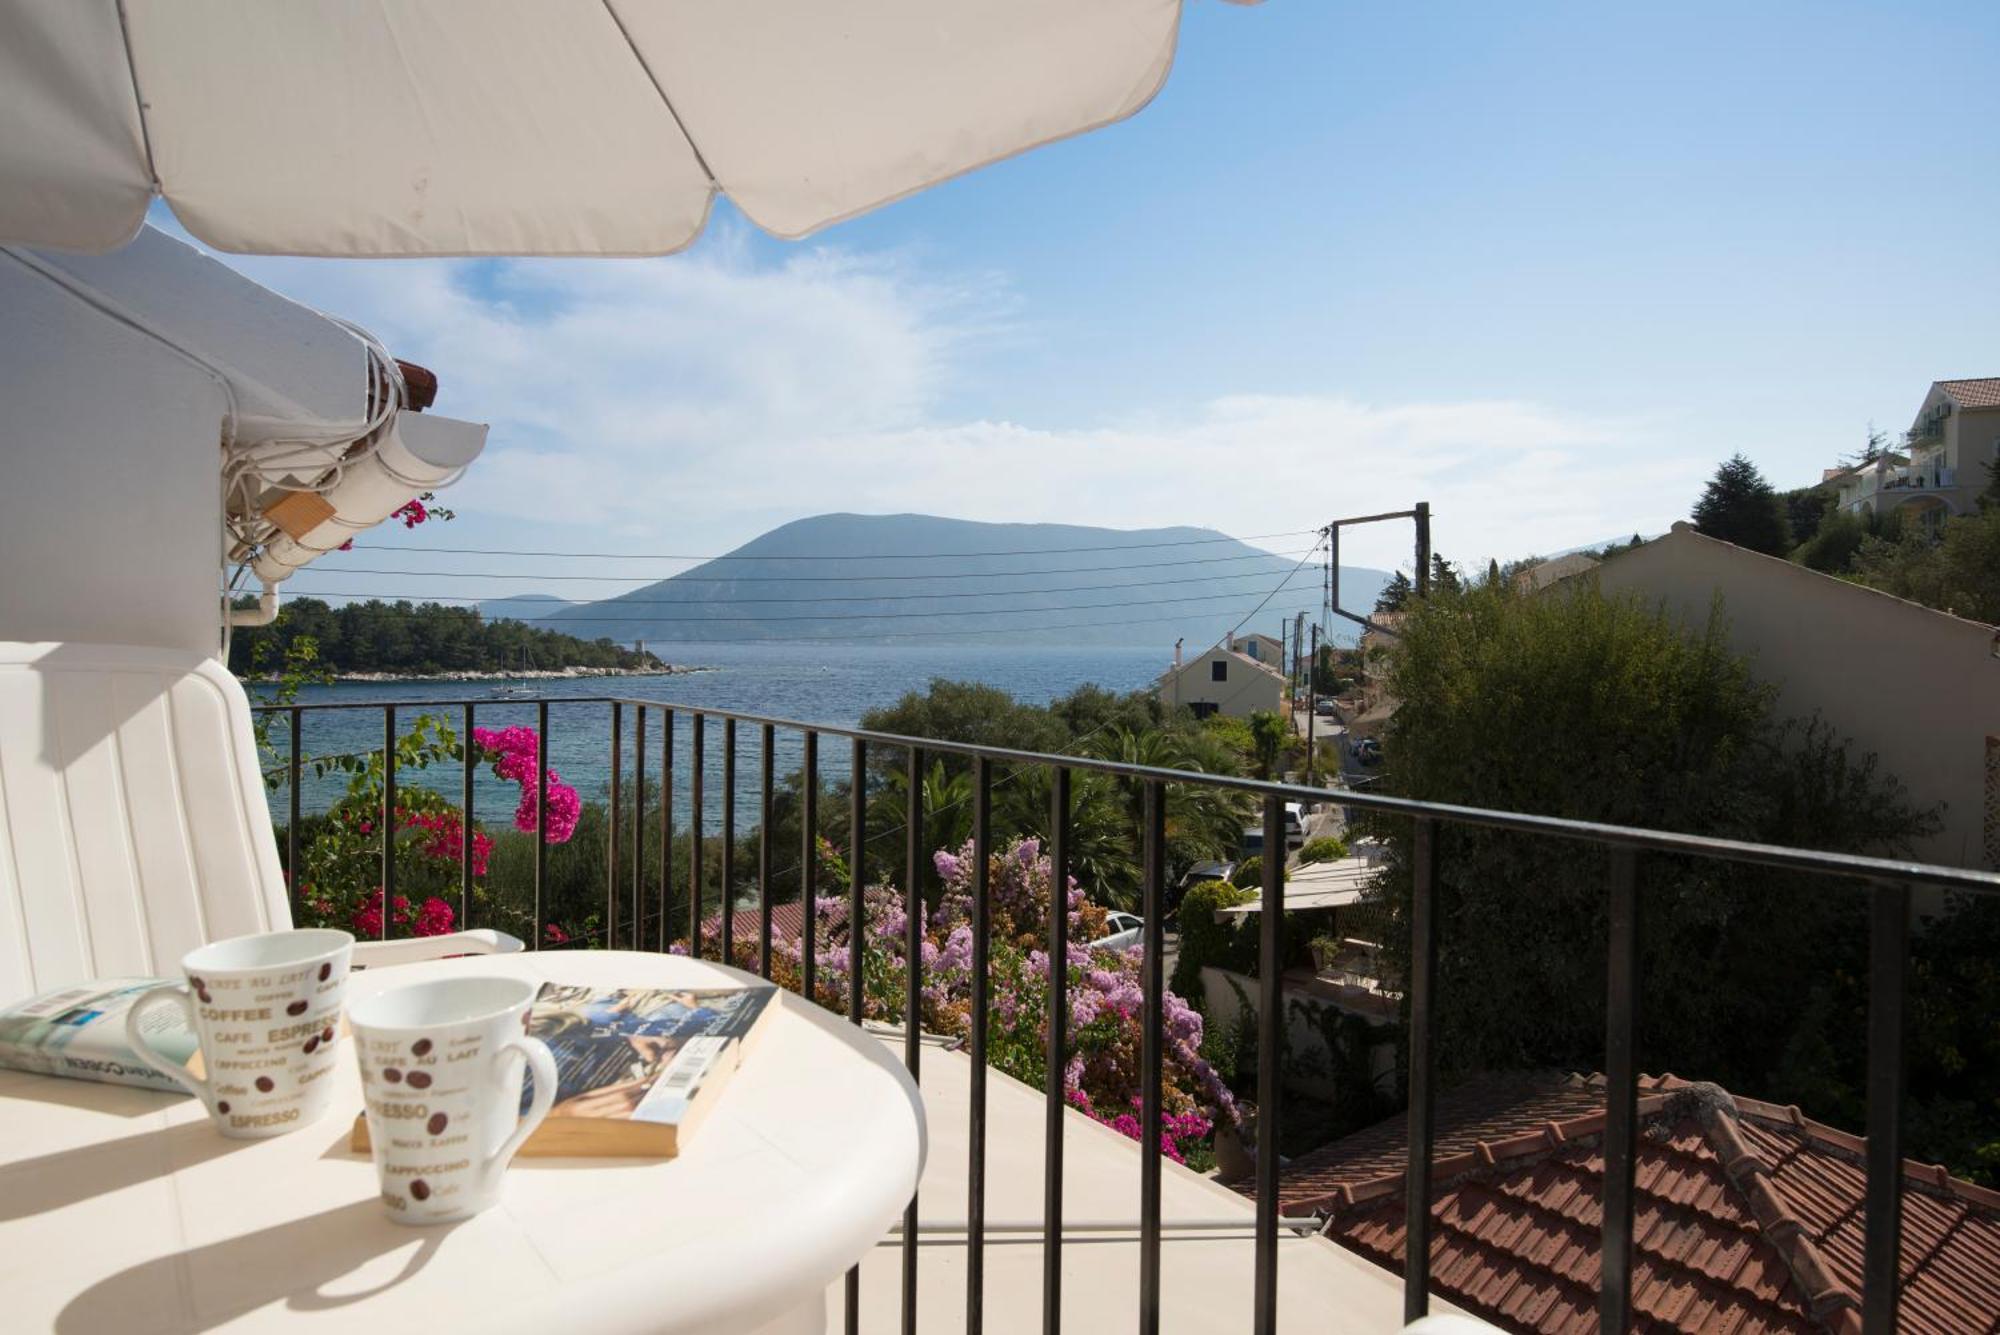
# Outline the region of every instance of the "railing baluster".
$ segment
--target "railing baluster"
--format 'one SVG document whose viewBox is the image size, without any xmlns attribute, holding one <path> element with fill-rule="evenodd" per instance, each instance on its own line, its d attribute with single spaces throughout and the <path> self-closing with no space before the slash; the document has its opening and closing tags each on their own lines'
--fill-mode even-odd
<svg viewBox="0 0 2000 1335">
<path fill-rule="evenodd" d="M 295 705 L 289 709 L 288 800 L 287 862 L 286 867 L 291 901 L 295 917 L 300 903 L 299 830 L 301 816 L 301 711 Z"/>
<path fill-rule="evenodd" d="M 534 869 L 534 920 L 532 949 L 539 950 L 546 935 L 546 901 L 545 896 L 548 841 L 548 773 L 550 762 L 550 719 L 549 702 L 545 699 L 537 702 L 537 791 Z"/>
<path fill-rule="evenodd" d="M 646 769 L 647 709 L 642 704 L 634 709 L 634 810 L 631 837 L 631 912 L 628 945 L 636 950 L 644 947 L 642 896 L 643 892 L 644 830 L 646 811 Z"/>
<path fill-rule="evenodd" d="M 724 720 L 723 790 L 722 797 L 722 856 L 720 897 L 719 958 L 726 965 L 734 965 L 733 915 L 735 898 L 734 888 L 735 810 L 735 765 L 737 750 L 737 720 L 727 716 Z"/>
<path fill-rule="evenodd" d="M 925 913 L 923 891 L 923 791 L 924 757 L 921 747 L 911 746 L 907 756 L 905 879 L 906 932 L 905 1061 L 913 1082 L 920 1081 L 921 1052 L 922 946 Z M 917 1335 L 918 1223 L 918 1195 L 914 1190 L 905 1212 L 902 1265 L 902 1325 L 905 1335 Z"/>
<path fill-rule="evenodd" d="M 381 909 L 380 938 L 387 941 L 394 914 L 396 857 L 395 811 L 397 802 L 396 709 L 394 705 L 385 705 L 383 709 L 384 727 L 384 770 L 380 809 L 381 849 Z"/>
<path fill-rule="evenodd" d="M 759 890 L 759 973 L 767 981 L 771 975 L 772 938 L 771 865 L 773 821 L 772 816 L 774 777 L 775 727 L 767 722 L 761 730 L 760 787 L 760 826 L 758 868 Z"/>
<path fill-rule="evenodd" d="M 460 903 L 457 926 L 462 929 L 470 928 L 469 911 L 474 877 L 472 861 L 475 821 L 475 780 L 477 747 L 473 739 L 475 724 L 475 705 L 468 701 L 463 708 L 461 799 Z"/>
<path fill-rule="evenodd" d="M 1163 1073 L 1163 922 L 1165 863 L 1165 789 L 1160 779 L 1146 780 L 1143 825 L 1142 957 L 1141 1108 L 1140 1335 L 1157 1335 L 1160 1323 L 1161 1161 L 1159 1150 L 1162 1127 Z"/>
<path fill-rule="evenodd" d="M 1061 1327 L 1063 1187 L 1068 1008 L 1068 844 L 1071 801 L 1071 770 L 1059 765 L 1052 774 L 1050 824 L 1051 896 L 1048 936 L 1051 971 L 1045 1082 L 1045 1134 L 1043 1324 L 1044 1335 L 1058 1335 Z"/>
<path fill-rule="evenodd" d="M 1873 887 L 1869 950 L 1869 1007 L 1867 1065 L 1865 1245 L 1862 1322 L 1867 1335 L 1888 1335 L 1896 1329 L 1900 1296 L 1901 1190 L 1910 888 L 1903 882 L 1881 882 Z"/>
<path fill-rule="evenodd" d="M 690 714 L 691 740 L 690 795 L 689 923 L 690 931 L 689 950 L 692 958 L 702 958 L 701 905 L 704 875 L 703 818 L 705 751 L 705 716 L 697 711 Z"/>
<path fill-rule="evenodd" d="M 864 889 L 866 881 L 866 783 L 867 743 L 857 736 L 851 744 L 850 795 L 850 825 L 848 931 L 848 1019 L 859 1027 L 864 1019 L 863 960 L 865 933 Z M 845 1335 L 859 1335 L 860 1270 L 858 1261 L 846 1274 L 844 1301 Z"/>
<path fill-rule="evenodd" d="M 603 932 L 603 946 L 608 949 L 616 949 L 618 923 L 617 904 L 618 894 L 621 791 L 623 705 L 614 700 L 611 705 L 609 806 L 606 853 L 606 904 Z"/>
<path fill-rule="evenodd" d="M 817 937 L 816 924 L 817 911 L 818 752 L 818 734 L 809 730 L 803 735 L 800 885 L 802 926 L 801 949 L 802 993 L 809 1002 L 816 1002 L 817 969 L 816 964 Z"/>
<path fill-rule="evenodd" d="M 1435 914 L 1437 887 L 1435 846 L 1436 822 L 1432 817 L 1414 818 L 1411 938 L 1408 1104 L 1405 1191 L 1406 1195 L 1404 1305 L 1404 1323 L 1414 1322 L 1427 1314 L 1430 1262 L 1430 1201 L 1434 1100 L 1432 1076 L 1434 1027 L 1433 992 L 1436 963 Z"/>
<path fill-rule="evenodd" d="M 1607 955 L 1606 1078 L 1607 1117 L 1603 1145 L 1604 1164 L 1600 1299 L 1600 1330 L 1622 1333 L 1630 1328 L 1637 1086 L 1636 1033 L 1639 978 L 1638 935 L 1637 852 L 1627 846 L 1611 849 Z"/>
<path fill-rule="evenodd" d="M 967 1203 L 967 1335 L 981 1335 L 983 1328 L 984 1261 L 986 1194 L 987 1078 L 986 1038 L 988 1021 L 990 903 L 991 761 L 982 755 L 973 761 L 974 800 L 973 827 L 974 859 L 969 1058 L 970 1062 Z"/>
<path fill-rule="evenodd" d="M 1258 1335 L 1272 1335 L 1276 1331 L 1279 1197 L 1279 1106 L 1281 1095 L 1279 1064 L 1284 1021 L 1281 981 L 1281 943 L 1285 837 L 1282 799 L 1268 794 L 1263 803 L 1263 865 L 1259 933 L 1259 1010 L 1256 1151 L 1256 1205 L 1253 1326 Z"/>
<path fill-rule="evenodd" d="M 659 885 L 657 914 L 659 923 L 656 950 L 667 951 L 671 936 L 671 875 L 673 844 L 673 769 L 675 712 L 668 709 L 663 711 L 661 734 L 660 833 L 660 854 L 661 880 Z"/>
</svg>

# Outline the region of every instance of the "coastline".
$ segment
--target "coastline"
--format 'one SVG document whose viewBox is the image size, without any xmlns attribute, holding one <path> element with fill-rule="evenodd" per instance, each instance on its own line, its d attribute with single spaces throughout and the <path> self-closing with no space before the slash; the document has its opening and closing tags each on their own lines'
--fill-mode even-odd
<svg viewBox="0 0 2000 1335">
<path fill-rule="evenodd" d="M 332 674 L 332 682 L 339 684 L 357 684 L 411 682 L 488 682 L 554 680 L 561 681 L 616 677 L 654 677 L 690 674 L 710 670 L 696 665 L 667 664 L 656 667 L 634 668 L 574 666 L 558 669 L 521 669 L 457 670 L 431 673 L 375 672 L 345 672 Z M 280 680 L 275 675 L 247 680 L 269 685 Z"/>
</svg>

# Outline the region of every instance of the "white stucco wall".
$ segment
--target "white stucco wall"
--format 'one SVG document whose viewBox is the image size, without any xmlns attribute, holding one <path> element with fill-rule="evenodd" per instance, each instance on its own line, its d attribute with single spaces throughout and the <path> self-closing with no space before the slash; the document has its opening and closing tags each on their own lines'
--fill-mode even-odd
<svg viewBox="0 0 2000 1335">
<path fill-rule="evenodd" d="M 1989 866 L 1984 852 L 1987 738 L 2000 736 L 2000 631 L 1702 536 L 1684 524 L 1649 545 L 1618 555 L 1591 575 L 1606 594 L 1636 592 L 1693 626 L 1705 623 L 1714 596 L 1721 594 L 1731 647 L 1750 658 L 1754 675 L 1779 687 L 1779 712 L 1806 717 L 1815 711 L 1904 783 L 1918 805 L 1943 804 L 1943 829 L 1914 849 L 1924 860 L 1969 867 Z"/>
<path fill-rule="evenodd" d="M 227 410 L 224 392 L 213 377 L 146 336 L 109 319 L 73 295 L 0 252 L 0 465 L 0 640 L 145 644 L 216 653 L 219 633 L 220 429 Z"/>
<path fill-rule="evenodd" d="M 1170 670 L 1159 682 L 1160 700 L 1170 708 L 1214 703 L 1218 714 L 1244 718 L 1257 711 L 1279 711 L 1285 684 L 1283 677 L 1250 659 L 1217 646 L 1185 663 L 1179 671 Z M 1225 662 L 1227 675 L 1224 681 L 1212 680 L 1212 663 Z"/>
</svg>

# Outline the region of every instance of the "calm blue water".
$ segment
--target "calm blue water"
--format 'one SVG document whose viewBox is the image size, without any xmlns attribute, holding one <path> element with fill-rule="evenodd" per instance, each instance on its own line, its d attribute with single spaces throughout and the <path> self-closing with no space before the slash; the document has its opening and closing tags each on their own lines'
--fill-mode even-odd
<svg viewBox="0 0 2000 1335">
<path fill-rule="evenodd" d="M 683 675 L 519 683 L 555 701 L 617 695 L 678 705 L 726 709 L 825 724 L 852 725 L 868 710 L 890 704 L 937 678 L 981 682 L 1007 691 L 1023 701 L 1040 704 L 1089 682 L 1118 692 L 1149 686 L 1166 665 L 1156 649 L 975 646 L 779 644 L 660 646 L 663 657 L 704 669 Z M 342 684 L 303 691 L 300 703 L 434 703 L 434 712 L 461 729 L 463 710 L 443 702 L 474 700 L 478 727 L 535 726 L 536 707 L 495 696 L 491 682 L 398 682 Z M 588 799 L 608 796 L 610 709 L 602 704 L 552 705 L 549 750 L 553 768 Z M 381 748 L 383 723 L 378 708 L 309 711 L 302 716 L 301 752 L 306 756 L 368 752 Z M 756 728 L 739 728 L 736 782 L 738 823 L 747 827 L 756 818 L 761 741 Z M 723 765 L 722 725 L 710 720 L 706 732 L 704 819 L 712 830 L 720 820 Z M 476 815 L 489 824 L 508 820 L 519 790 L 481 766 L 475 788 Z M 690 721 L 677 713 L 674 743 L 677 821 L 687 820 Z M 343 776 L 307 777 L 301 785 L 302 810 L 323 812 L 345 789 Z M 399 773 L 400 781 L 433 787 L 456 798 L 462 778 L 453 763 L 428 771 Z M 841 739 L 825 739 L 820 746 L 820 772 L 829 781 L 846 777 L 849 748 Z M 799 767 L 803 747 L 798 733 L 778 732 L 773 762 L 779 776 Z M 661 757 L 658 714 L 648 720 L 647 761 L 649 792 L 655 793 Z M 282 784 L 270 794 L 274 819 L 285 821 L 289 798 Z M 625 783 L 631 783 L 632 716 L 628 709 L 625 724 Z M 272 731 L 280 765 L 286 752 L 286 724 L 281 717 Z M 420 708 L 399 709 L 399 735 L 407 735 Z"/>
</svg>

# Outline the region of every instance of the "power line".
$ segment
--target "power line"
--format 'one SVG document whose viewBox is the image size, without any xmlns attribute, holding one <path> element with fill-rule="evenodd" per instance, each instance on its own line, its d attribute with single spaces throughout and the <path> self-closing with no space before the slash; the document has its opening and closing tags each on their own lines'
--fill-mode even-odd
<svg viewBox="0 0 2000 1335">
<path fill-rule="evenodd" d="M 991 572 L 931 572 L 916 574 L 813 576 L 718 576 L 704 577 L 681 574 L 662 575 L 657 573 L 583 574 L 506 571 L 457 571 L 331 567 L 314 569 L 314 573 L 360 574 L 364 575 L 507 580 L 613 582 L 635 581 L 725 584 L 755 582 L 840 582 L 853 583 L 895 580 L 940 580 L 986 578 L 1022 578 L 1071 573 L 1101 573 L 1126 570 L 1261 560 L 1265 561 L 1288 559 L 1298 553 L 1285 552 L 1171 562 L 1145 562 L 1123 565 L 1055 568 Z"/>
<path fill-rule="evenodd" d="M 1241 543 L 1269 538 L 1305 536 L 1318 530 L 1308 529 L 1239 537 L 1226 536 L 1143 543 L 1065 547 L 922 553 L 882 553 L 748 554 L 739 552 L 713 555 L 613 552 L 577 552 L 394 546 L 356 543 L 355 550 L 595 559 L 633 559 L 711 561 L 736 560 L 897 560 L 1056 554 L 1083 552 L 1135 550 L 1232 542 Z"/>
<path fill-rule="evenodd" d="M 662 624 L 692 624 L 726 622 L 782 622 L 839 620 L 862 620 L 1020 615 L 1076 610 L 1120 609 L 1132 607 L 1233 600 L 1250 596 L 1251 590 L 1224 594 L 1045 606 L 871 613 L 779 614 L 703 617 L 638 616 L 634 617 L 579 615 L 573 619 L 580 624 L 627 623 Z M 408 611 L 389 605 L 374 606 L 364 603 L 357 606 L 376 613 L 415 615 L 414 607 Z M 545 618 L 504 618 L 525 623 L 549 620 Z M 1282 584 L 1265 595 L 1265 603 L 1282 588 Z M 1288 584 L 1296 570 L 1285 577 Z"/>
<path fill-rule="evenodd" d="M 900 602 L 946 599 L 984 598 L 1131 589 L 1268 578 L 1268 572 L 1243 572 L 1117 583 L 1078 584 L 1041 588 L 949 592 L 857 595 L 829 595 L 809 594 L 787 597 L 733 597 L 713 599 L 675 598 L 648 599 L 617 595 L 601 600 L 621 606 L 648 605 L 688 607 L 768 603 L 789 604 Z M 292 590 L 295 597 L 344 598 L 390 600 L 405 598 L 424 601 L 474 603 L 519 601 L 520 597 L 435 594 L 400 594 L 371 591 Z M 548 620 L 560 613 L 509 617 L 522 621 Z M 569 604 L 569 609 L 601 605 L 595 603 Z M 1247 596 L 1257 589 L 1235 591 Z"/>
</svg>

